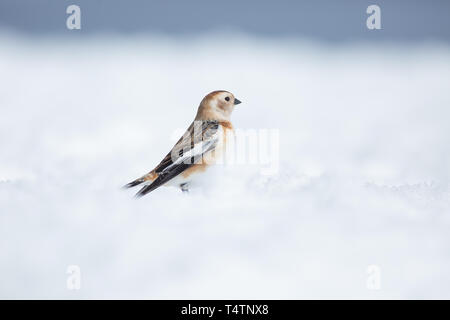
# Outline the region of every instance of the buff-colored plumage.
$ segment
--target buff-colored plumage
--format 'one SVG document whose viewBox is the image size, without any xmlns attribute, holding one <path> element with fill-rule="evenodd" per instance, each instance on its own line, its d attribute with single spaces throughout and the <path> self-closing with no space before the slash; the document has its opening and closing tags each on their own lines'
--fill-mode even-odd
<svg viewBox="0 0 450 320">
<path fill-rule="evenodd" d="M 203 98 L 198 108 L 194 121 L 183 136 L 161 162 L 150 172 L 126 185 L 125 187 L 133 187 L 139 185 L 145 185 L 137 194 L 137 196 L 142 196 L 152 191 L 162 185 L 170 185 L 179 187 L 184 191 L 188 191 L 189 183 L 197 176 L 205 172 L 210 166 L 214 164 L 215 159 L 221 155 L 226 145 L 226 140 L 229 130 L 234 130 L 230 118 L 236 104 L 242 103 L 231 93 L 226 91 L 213 91 Z"/>
</svg>

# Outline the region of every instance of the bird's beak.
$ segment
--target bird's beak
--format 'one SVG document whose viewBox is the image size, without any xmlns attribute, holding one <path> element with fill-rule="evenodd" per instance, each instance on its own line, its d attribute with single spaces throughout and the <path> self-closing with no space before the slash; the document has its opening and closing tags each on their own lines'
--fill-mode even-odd
<svg viewBox="0 0 450 320">
<path fill-rule="evenodd" d="M 239 99 L 235 98 L 234 101 L 234 105 L 237 105 L 241 103 L 241 101 Z"/>
</svg>

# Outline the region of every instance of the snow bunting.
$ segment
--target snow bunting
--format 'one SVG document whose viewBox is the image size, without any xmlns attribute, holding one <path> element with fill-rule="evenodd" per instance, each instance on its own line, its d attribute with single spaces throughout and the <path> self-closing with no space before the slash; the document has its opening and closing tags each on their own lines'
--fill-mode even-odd
<svg viewBox="0 0 450 320">
<path fill-rule="evenodd" d="M 203 173 L 210 166 L 214 164 L 215 160 L 223 154 L 226 143 L 227 131 L 233 129 L 230 119 L 234 106 L 241 103 L 232 93 L 225 91 L 213 91 L 204 97 L 200 104 L 194 121 L 168 154 L 164 158 L 153 170 L 141 177 L 125 185 L 126 188 L 142 185 L 142 189 L 135 195 L 139 197 L 148 193 L 163 185 L 180 187 L 183 192 L 188 192 L 190 183 Z"/>
</svg>

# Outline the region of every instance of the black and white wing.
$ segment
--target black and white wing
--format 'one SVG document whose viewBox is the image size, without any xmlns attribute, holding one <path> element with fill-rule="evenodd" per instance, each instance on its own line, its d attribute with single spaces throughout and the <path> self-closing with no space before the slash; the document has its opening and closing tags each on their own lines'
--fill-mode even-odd
<svg viewBox="0 0 450 320">
<path fill-rule="evenodd" d="M 194 165 L 201 163 L 204 155 L 208 152 L 214 150 L 217 145 L 218 139 L 217 133 L 219 126 L 219 121 L 207 120 L 209 121 L 194 121 L 183 136 L 161 162 L 155 168 L 152 172 L 157 173 L 157 178 L 151 184 L 144 187 L 135 195 L 139 197 L 143 196 L 169 181 L 180 174 L 187 169 Z"/>
</svg>

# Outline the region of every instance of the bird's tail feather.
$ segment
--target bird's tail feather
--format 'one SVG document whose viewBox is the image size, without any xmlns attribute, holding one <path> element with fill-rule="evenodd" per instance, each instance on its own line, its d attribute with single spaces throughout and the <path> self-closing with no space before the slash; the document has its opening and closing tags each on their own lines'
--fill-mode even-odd
<svg viewBox="0 0 450 320">
<path fill-rule="evenodd" d="M 157 184 L 151 183 L 153 184 L 147 185 L 143 187 L 136 193 L 135 197 L 138 198 L 139 198 L 156 189 L 156 188 L 160 186 Z"/>
<path fill-rule="evenodd" d="M 139 178 L 123 186 L 123 188 L 131 188 L 141 184 L 146 181 L 145 180 L 144 177 L 140 177 L 142 178 Z"/>
<path fill-rule="evenodd" d="M 148 184 L 152 182 L 156 179 L 157 179 L 158 175 L 155 171 L 152 171 L 147 174 L 123 186 L 123 188 L 131 188 L 139 185 L 144 183 Z"/>
</svg>

